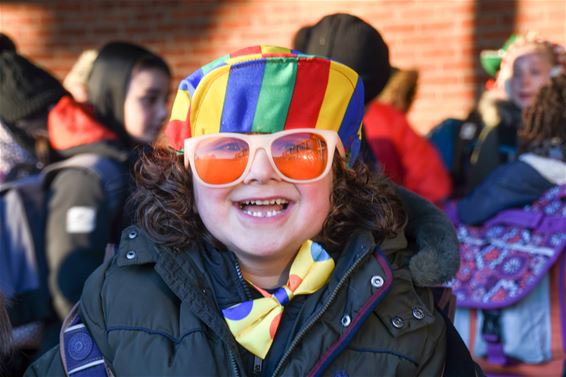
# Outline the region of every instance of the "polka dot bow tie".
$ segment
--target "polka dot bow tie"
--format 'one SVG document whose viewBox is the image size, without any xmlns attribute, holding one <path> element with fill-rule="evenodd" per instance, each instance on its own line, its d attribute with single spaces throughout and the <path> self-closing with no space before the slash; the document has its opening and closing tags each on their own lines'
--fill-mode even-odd
<svg viewBox="0 0 566 377">
<path fill-rule="evenodd" d="M 257 289 L 265 297 L 240 303 L 223 310 L 224 317 L 235 339 L 246 349 L 260 358 L 264 359 L 270 349 L 282 315 L 284 307 L 295 295 L 313 293 L 325 285 L 334 269 L 334 261 L 324 249 L 316 243 L 309 240 L 302 245 L 293 262 L 290 269 L 288 282 L 271 294 L 260 288 Z"/>
</svg>

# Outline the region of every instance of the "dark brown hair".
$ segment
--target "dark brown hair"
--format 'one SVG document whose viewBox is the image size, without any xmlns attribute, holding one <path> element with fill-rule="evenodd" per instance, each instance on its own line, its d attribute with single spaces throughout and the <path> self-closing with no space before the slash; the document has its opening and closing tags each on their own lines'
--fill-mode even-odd
<svg viewBox="0 0 566 377">
<path fill-rule="evenodd" d="M 550 82 L 540 89 L 532 105 L 525 109 L 524 116 L 524 126 L 519 130 L 520 144 L 520 148 L 522 152 L 535 150 L 552 140 L 562 144 L 566 143 L 566 74 L 561 74 L 556 77 L 551 78 Z"/>
<path fill-rule="evenodd" d="M 175 151 L 169 148 L 157 147 L 153 151 L 142 156 L 135 166 L 134 173 L 137 187 L 129 201 L 129 205 L 133 210 L 135 221 L 157 244 L 179 250 L 184 250 L 204 240 L 221 249 L 225 248 L 210 233 L 205 227 L 197 213 L 193 194 L 191 173 L 184 168 L 182 156 L 177 156 Z M 315 240 L 325 246 L 330 252 L 337 252 L 341 250 L 350 236 L 357 231 L 364 230 L 371 231 L 378 242 L 386 238 L 392 237 L 401 231 L 406 221 L 406 216 L 401 202 L 389 181 L 382 175 L 372 174 L 364 163 L 358 161 L 353 168 L 347 168 L 342 158 L 338 157 L 334 159 L 333 170 L 334 174 L 333 189 L 331 196 L 332 209 L 325 222 L 322 230 Z"/>
</svg>

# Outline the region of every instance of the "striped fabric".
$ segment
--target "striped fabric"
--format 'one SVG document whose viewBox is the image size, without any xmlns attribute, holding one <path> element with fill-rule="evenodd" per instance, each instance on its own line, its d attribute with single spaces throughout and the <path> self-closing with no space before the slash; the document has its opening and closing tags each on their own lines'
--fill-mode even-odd
<svg viewBox="0 0 566 377">
<path fill-rule="evenodd" d="M 363 115 L 363 84 L 357 73 L 344 65 L 324 58 L 304 54 L 284 48 L 272 46 L 257 46 L 246 48 L 230 55 L 226 55 L 204 66 L 180 82 L 170 121 L 166 131 L 170 145 L 176 149 L 182 148 L 184 139 L 193 136 L 222 132 L 255 133 L 267 133 L 296 128 L 317 128 L 337 131 L 344 145 L 350 164 L 355 160 L 359 150 L 361 133 L 360 128 Z"/>
</svg>

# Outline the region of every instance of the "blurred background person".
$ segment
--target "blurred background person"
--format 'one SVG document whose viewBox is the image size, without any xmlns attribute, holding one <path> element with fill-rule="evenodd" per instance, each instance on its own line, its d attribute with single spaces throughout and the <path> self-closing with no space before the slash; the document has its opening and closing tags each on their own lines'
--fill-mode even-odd
<svg viewBox="0 0 566 377">
<path fill-rule="evenodd" d="M 59 81 L 48 72 L 14 50 L 4 49 L 0 55 L 0 183 L 12 182 L 38 172 L 53 160 L 48 138 L 48 112 L 67 93 Z M 23 372 L 41 343 L 44 322 L 55 316 L 48 297 L 40 298 L 32 293 L 18 298 L 8 296 L 11 292 L 4 292 L 11 300 L 5 303 L 13 326 L 9 343 L 2 342 L 4 346 L 13 349 L 11 357 L 3 364 L 6 375 L 17 376 Z M 20 272 L 10 270 L 14 265 L 20 267 L 17 263 L 12 263 L 11 252 L 3 242 L 1 251 L 0 278 L 3 290 L 9 286 L 8 279 Z M 14 213 L 3 213 L 9 209 L 2 207 L 2 218 L 13 217 L 18 215 Z M 9 232 L 0 234 L 3 241 Z M 7 224 L 1 223 L 3 232 Z M 44 271 L 42 267 L 36 269 Z"/>
<path fill-rule="evenodd" d="M 540 88 L 563 71 L 564 57 L 564 49 L 548 41 L 531 34 L 517 38 L 508 48 L 504 55 L 499 73 L 496 82 L 497 87 L 502 88 L 505 92 L 507 100 L 500 101 L 498 113 L 500 120 L 494 127 L 484 127 L 479 135 L 480 143 L 471 156 L 470 186 L 474 187 L 481 183 L 495 168 L 516 158 L 517 154 L 517 132 L 521 127 L 521 119 L 522 111 L 532 104 Z M 505 115 L 505 108 L 514 107 L 508 110 L 509 115 Z"/>
<path fill-rule="evenodd" d="M 78 299 L 84 282 L 88 276 L 103 260 L 106 243 L 116 243 L 123 221 L 123 203 L 129 189 L 128 180 L 130 165 L 137 157 L 137 150 L 155 141 L 168 115 L 167 104 L 171 74 L 167 63 L 160 57 L 141 46 L 126 42 L 108 42 L 99 51 L 88 79 L 88 107 L 68 97 L 58 103 L 50 115 L 49 133 L 51 145 L 63 159 L 87 152 L 104 156 L 119 165 L 125 177 L 118 199 L 118 213 L 111 213 L 108 200 L 99 184 L 83 171 L 70 170 L 59 173 L 50 185 L 47 227 L 47 252 L 50 270 L 50 285 L 56 309 L 62 319 Z"/>
<path fill-rule="evenodd" d="M 128 193 L 130 164 L 136 160 L 139 149 L 147 147 L 155 141 L 168 115 L 167 104 L 171 74 L 167 63 L 159 56 L 140 46 L 125 42 L 109 42 L 102 47 L 93 65 L 88 83 L 89 103 L 80 103 L 74 100 L 56 79 L 14 52 L 0 53 L 0 68 L 2 99 L 0 103 L 0 116 L 17 141 L 32 157 L 43 163 L 38 168 L 57 162 L 70 162 L 77 157 L 96 158 L 96 164 L 101 165 L 102 177 L 86 169 L 73 168 L 72 164 L 52 177 L 45 188 L 45 252 L 39 268 L 49 271 L 39 277 L 50 290 L 40 297 L 30 297 L 28 302 L 21 302 L 19 315 L 15 308 L 10 314 L 14 322 L 27 317 L 21 313 L 36 314 L 41 323 L 40 346 L 31 347 L 30 358 L 55 344 L 58 339 L 61 320 L 79 297 L 85 280 L 104 259 L 107 244 L 117 242 L 122 226 L 129 221 L 123 206 Z M 40 141 L 43 148 L 39 152 L 37 146 Z"/>
<path fill-rule="evenodd" d="M 532 103 L 539 88 L 563 70 L 564 52 L 562 47 L 539 38 L 532 34 L 526 35 L 513 35 L 499 51 L 501 58 L 500 66 L 494 58 L 488 63 L 486 55 L 482 53 L 484 64 L 492 74 L 498 69 L 496 80 L 486 88 L 478 103 L 465 120 L 454 119 L 450 118 L 440 123 L 429 135 L 430 139 L 440 151 L 447 167 L 451 172 L 454 188 L 452 197 L 457 198 L 468 194 L 499 166 L 517 158 L 517 130 L 521 128 L 523 110 Z"/>
<path fill-rule="evenodd" d="M 489 375 L 522 376 L 561 376 L 566 372 L 564 345 L 566 335 L 559 327 L 564 326 L 563 287 L 565 283 L 563 271 L 564 263 L 563 244 L 566 227 L 563 195 L 566 187 L 566 75 L 560 73 L 540 89 L 532 104 L 525 109 L 522 128 L 518 132 L 518 159 L 500 166 L 468 196 L 451 203 L 446 209 L 455 224 L 478 225 L 482 227 L 462 226 L 458 228 L 462 244 L 462 267 L 455 287 L 462 304 L 456 311 L 455 324 L 482 367 Z M 482 302 L 482 307 L 470 302 L 477 300 Z M 513 207 L 517 212 L 502 212 Z M 471 333 L 477 334 L 472 341 Z"/>
<path fill-rule="evenodd" d="M 36 172 L 53 158 L 49 149 L 47 125 L 49 110 L 67 93 L 55 77 L 14 50 L 4 49 L 0 54 L 0 182 L 16 179 L 32 172 Z"/>
<path fill-rule="evenodd" d="M 375 166 L 377 162 L 386 175 L 397 183 L 435 203 L 439 203 L 451 193 L 450 178 L 435 148 L 423 137 L 415 132 L 409 123 L 405 114 L 392 105 L 381 102 L 376 98 L 386 86 L 390 76 L 389 48 L 378 31 L 360 18 L 347 14 L 334 14 L 323 17 L 316 25 L 301 28 L 294 37 L 294 48 L 309 54 L 325 56 L 349 66 L 359 73 L 363 80 L 365 89 L 364 98 L 366 109 L 363 128 L 365 144 L 363 155 Z"/>
<path fill-rule="evenodd" d="M 546 191 L 556 185 L 566 184 L 566 77 L 564 73 L 552 78 L 549 83 L 541 88 L 536 99 L 531 99 L 534 103 L 525 109 L 523 126 L 518 132 L 518 159 L 502 165 L 491 174 L 469 195 L 457 201 L 456 214 L 457 222 L 467 224 L 480 224 L 504 209 L 524 206 L 539 198 Z"/>
</svg>

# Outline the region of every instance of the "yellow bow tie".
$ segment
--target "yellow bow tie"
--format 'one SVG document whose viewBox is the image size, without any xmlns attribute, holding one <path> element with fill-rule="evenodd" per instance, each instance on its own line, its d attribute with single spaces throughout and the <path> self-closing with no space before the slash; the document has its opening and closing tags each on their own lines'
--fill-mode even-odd
<svg viewBox="0 0 566 377">
<path fill-rule="evenodd" d="M 264 359 L 270 349 L 282 315 L 284 307 L 295 295 L 313 293 L 325 285 L 334 269 L 334 261 L 324 249 L 316 243 L 309 240 L 302 245 L 293 262 L 290 269 L 288 282 L 271 294 L 261 289 L 258 289 L 265 297 L 234 305 L 222 311 L 225 319 L 236 340 L 246 349 L 260 358 Z"/>
</svg>

